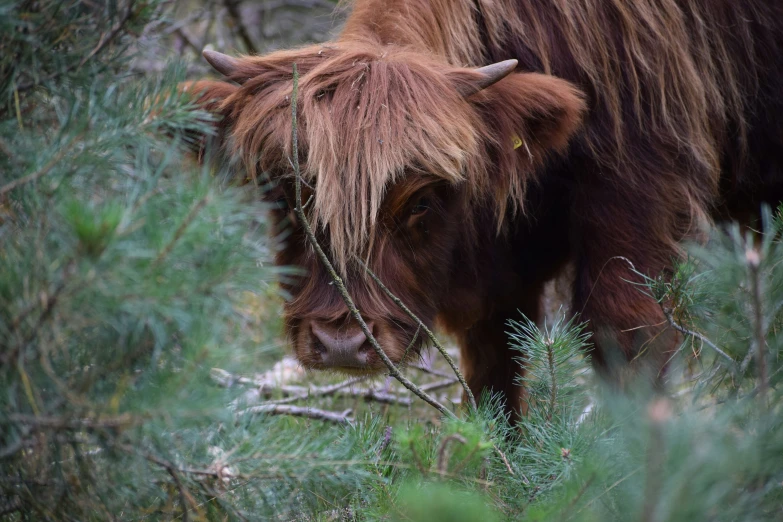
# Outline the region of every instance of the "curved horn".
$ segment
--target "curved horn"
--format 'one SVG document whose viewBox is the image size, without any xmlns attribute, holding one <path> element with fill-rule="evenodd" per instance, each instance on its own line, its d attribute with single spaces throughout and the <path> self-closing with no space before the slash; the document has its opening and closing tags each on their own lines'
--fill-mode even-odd
<svg viewBox="0 0 783 522">
<path fill-rule="evenodd" d="M 466 86 L 460 89 L 460 93 L 465 97 L 470 96 L 492 85 L 511 73 L 517 68 L 518 60 L 514 59 L 510 59 L 474 69 L 474 71 L 481 74 L 481 79 L 469 86 Z"/>
<path fill-rule="evenodd" d="M 202 53 L 203 56 L 210 65 L 218 72 L 225 76 L 230 76 L 235 72 L 238 67 L 238 60 L 227 55 L 214 51 L 205 49 Z"/>
</svg>

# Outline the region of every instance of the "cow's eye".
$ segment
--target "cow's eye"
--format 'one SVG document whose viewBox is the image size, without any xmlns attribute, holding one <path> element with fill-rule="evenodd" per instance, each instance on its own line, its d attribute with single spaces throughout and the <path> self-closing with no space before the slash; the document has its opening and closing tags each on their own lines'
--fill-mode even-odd
<svg viewBox="0 0 783 522">
<path fill-rule="evenodd" d="M 287 212 L 289 209 L 289 205 L 286 197 L 282 196 L 274 201 L 273 206 L 274 204 L 274 208 L 282 210 Z"/>
<path fill-rule="evenodd" d="M 425 214 L 430 208 L 430 203 L 427 197 L 422 197 L 412 206 L 410 212 L 411 216 L 419 217 Z"/>
</svg>

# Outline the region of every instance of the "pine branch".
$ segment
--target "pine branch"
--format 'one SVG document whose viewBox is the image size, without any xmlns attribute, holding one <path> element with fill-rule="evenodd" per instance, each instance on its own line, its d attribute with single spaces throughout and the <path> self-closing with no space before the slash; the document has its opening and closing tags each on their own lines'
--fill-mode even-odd
<svg viewBox="0 0 783 522">
<path fill-rule="evenodd" d="M 457 378 L 453 377 L 450 377 L 443 380 L 431 383 L 421 386 L 422 391 L 432 391 L 448 387 L 456 384 L 459 382 Z"/>
<path fill-rule="evenodd" d="M 293 65 L 292 116 L 292 158 L 291 162 L 294 169 L 295 179 L 296 204 L 295 211 L 309 242 L 317 254 L 346 305 L 352 317 L 357 321 L 371 346 L 381 360 L 387 367 L 391 375 L 417 396 L 432 406 L 445 416 L 456 419 L 456 415 L 401 374 L 383 350 L 369 329 L 361 314 L 355 305 L 343 282 L 319 244 L 311 228 L 303 209 L 301 196 L 302 186 L 302 175 L 299 167 L 298 150 L 297 117 L 298 73 L 295 64 Z"/>
<path fill-rule="evenodd" d="M 175 245 L 184 234 L 185 231 L 195 218 L 201 209 L 208 203 L 210 194 L 208 193 L 198 201 L 191 209 L 188 214 L 183 220 L 170 241 L 160 252 L 152 264 L 152 266 L 158 266 L 170 253 L 173 249 Z"/>
<path fill-rule="evenodd" d="M 554 343 L 552 339 L 545 339 L 547 359 L 550 381 L 551 379 L 549 409 L 547 415 L 547 421 L 551 421 L 555 411 L 557 403 L 557 394 L 558 390 L 557 381 L 556 367 L 554 359 L 553 345 Z"/>
<path fill-rule="evenodd" d="M 761 403 L 766 407 L 769 382 L 766 353 L 766 338 L 764 324 L 760 274 L 759 272 L 761 259 L 758 251 L 751 248 L 746 253 L 746 259 L 750 274 L 751 295 L 752 299 L 751 303 L 753 315 L 752 319 L 755 349 L 757 360 L 759 378 L 759 382 L 758 386 Z"/>
<path fill-rule="evenodd" d="M 103 35 L 96 46 L 77 64 L 73 64 L 63 69 L 52 74 L 40 81 L 32 81 L 16 87 L 17 92 L 23 92 L 43 83 L 51 81 L 80 68 L 103 51 L 122 31 L 127 23 L 132 18 L 135 0 L 129 0 L 128 6 L 121 17 L 107 33 Z"/>
<path fill-rule="evenodd" d="M 0 198 L 18 187 L 36 180 L 48 174 L 52 168 L 61 162 L 65 155 L 69 153 L 73 145 L 81 141 L 82 134 L 73 139 L 67 144 L 61 147 L 57 154 L 45 165 L 37 171 L 16 179 L 3 186 L 0 190 Z"/>
</svg>

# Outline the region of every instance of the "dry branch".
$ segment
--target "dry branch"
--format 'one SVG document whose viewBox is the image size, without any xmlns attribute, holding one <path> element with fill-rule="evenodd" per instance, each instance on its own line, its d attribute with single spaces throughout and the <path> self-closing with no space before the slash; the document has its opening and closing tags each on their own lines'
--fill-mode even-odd
<svg viewBox="0 0 783 522">
<path fill-rule="evenodd" d="M 440 377 L 447 378 L 451 378 L 452 376 L 446 373 L 433 368 L 429 368 L 418 364 L 409 364 L 408 367 L 416 369 L 424 373 L 426 373 Z"/>
<path fill-rule="evenodd" d="M 678 324 L 674 319 L 672 315 L 672 310 L 664 307 L 662 310 L 670 325 L 674 328 L 682 333 L 696 338 L 705 344 L 709 346 L 719 354 L 728 360 L 732 364 L 732 368 L 736 366 L 736 361 L 727 354 L 705 336 L 696 331 L 690 330 Z"/>
<path fill-rule="evenodd" d="M 264 385 L 257 389 L 260 394 L 266 396 L 270 396 L 277 392 L 289 397 L 298 399 L 305 399 L 314 397 L 339 396 L 349 397 L 388 404 L 396 404 L 406 406 L 410 406 L 412 402 L 409 398 L 387 393 L 370 388 L 355 388 L 341 387 L 341 389 L 317 388 L 311 388 L 300 386 L 284 386 L 276 387 L 268 385 Z"/>
<path fill-rule="evenodd" d="M 423 329 L 434 345 L 448 363 L 461 384 L 472 408 L 476 409 L 477 407 L 475 399 L 465 379 L 454 360 L 450 356 L 431 330 L 395 295 L 388 289 L 380 279 L 361 259 L 356 260 L 365 270 L 388 297 L 413 320 L 417 322 L 419 328 Z"/>
<path fill-rule="evenodd" d="M 353 418 L 349 417 L 353 410 L 348 409 L 340 413 L 336 412 L 313 408 L 289 405 L 277 404 L 265 404 L 251 407 L 239 412 L 239 414 L 252 414 L 261 413 L 275 415 L 286 415 L 302 417 L 331 422 L 338 424 L 349 424 L 353 423 Z"/>
<path fill-rule="evenodd" d="M 255 391 L 261 396 L 269 398 L 277 394 L 286 397 L 285 402 L 293 402 L 317 397 L 342 396 L 388 404 L 396 404 L 406 406 L 410 406 L 412 402 L 409 398 L 377 390 L 371 387 L 354 388 L 350 386 L 368 379 L 369 376 L 356 377 L 328 386 L 273 385 L 260 379 L 254 379 L 233 375 L 226 371 L 218 368 L 212 368 L 211 373 L 212 379 L 220 385 L 226 387 L 230 387 L 235 383 L 255 386 Z M 276 404 L 281 404 L 282 401 L 272 401 Z"/>
<path fill-rule="evenodd" d="M 445 379 L 431 383 L 421 386 L 422 391 L 432 391 L 437 390 L 451 386 L 456 384 L 460 381 L 455 377 L 450 377 Z"/>
</svg>

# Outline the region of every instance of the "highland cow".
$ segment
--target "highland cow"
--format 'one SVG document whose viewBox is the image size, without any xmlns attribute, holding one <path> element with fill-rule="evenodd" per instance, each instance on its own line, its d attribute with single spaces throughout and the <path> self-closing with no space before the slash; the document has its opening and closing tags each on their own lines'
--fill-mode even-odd
<svg viewBox="0 0 783 522">
<path fill-rule="evenodd" d="M 298 359 L 308 368 L 370 373 L 384 369 L 311 249 L 294 215 L 292 153 L 301 160 L 308 216 L 371 329 L 392 361 L 400 363 L 416 332 L 416 324 L 368 279 L 356 260 L 364 261 L 428 325 L 437 325 L 458 339 L 465 376 L 475 395 L 487 390 L 504 392 L 509 410 L 520 411 L 520 391 L 514 377 L 522 372 L 507 344 L 506 321 L 520 312 L 538 319 L 542 286 L 569 261 L 575 268 L 572 311 L 581 313 L 594 333 L 593 361 L 600 370 L 617 353 L 626 361 L 662 367 L 678 341 L 657 304 L 633 285 L 642 274 L 665 275 L 687 240 L 697 238 L 713 219 L 756 210 L 763 199 L 780 199 L 783 177 L 783 3 L 760 0 L 357 0 L 339 37 L 332 42 L 258 56 L 231 57 L 211 51 L 204 55 L 226 80 L 197 82 L 189 86 L 206 108 L 222 116 L 219 133 L 224 153 L 242 160 L 249 179 L 273 181 L 266 197 L 275 204 L 275 222 L 291 231 L 276 262 L 305 268 L 307 276 L 285 284 L 292 298 L 285 304 L 286 324 Z M 292 64 L 299 69 L 298 151 L 291 150 Z"/>
</svg>

